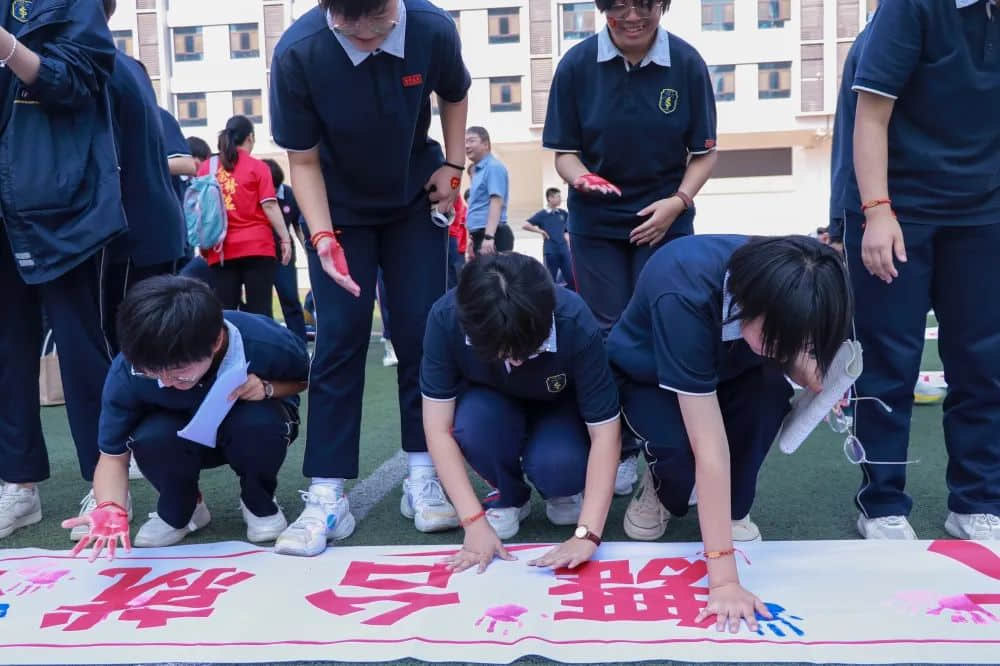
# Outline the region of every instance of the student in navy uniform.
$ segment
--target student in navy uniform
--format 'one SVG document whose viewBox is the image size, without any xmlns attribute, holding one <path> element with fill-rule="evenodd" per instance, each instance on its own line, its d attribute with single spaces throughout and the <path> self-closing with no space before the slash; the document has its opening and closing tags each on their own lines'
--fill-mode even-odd
<svg viewBox="0 0 1000 666">
<path fill-rule="evenodd" d="M 1000 105 L 1000 8 L 986 0 L 884 0 L 871 22 L 852 85 L 858 96 L 854 132 L 854 164 L 859 192 L 846 201 L 845 246 L 857 300 L 857 333 L 865 352 L 865 369 L 856 386 L 860 395 L 878 397 L 892 409 L 890 413 L 869 400 L 856 405 L 855 430 L 873 461 L 906 462 L 914 384 L 919 374 L 928 309 L 933 308 L 940 325 L 939 349 L 950 386 L 944 406 L 944 435 L 949 457 L 947 476 L 949 494 L 946 530 L 957 539 L 1000 539 L 1000 301 L 982 290 L 996 281 L 1000 240 L 1000 138 L 996 113 Z M 865 538 L 916 539 L 907 519 L 913 500 L 904 492 L 906 465 L 866 465 L 856 502 L 861 511 L 857 527 Z"/>
<path fill-rule="evenodd" d="M 393 344 L 399 359 L 398 374 L 402 448 L 408 453 L 410 474 L 404 485 L 401 512 L 428 529 L 449 529 L 457 525 L 457 515 L 440 488 L 424 439 L 418 381 L 423 330 L 430 307 L 445 291 L 448 230 L 435 224 L 430 215 L 431 205 L 448 212 L 460 185 L 464 166 L 463 145 L 470 78 L 462 60 L 460 40 L 453 20 L 442 10 L 424 0 L 323 0 L 283 33 L 272 63 L 272 129 L 276 143 L 287 148 L 297 200 L 311 231 L 310 274 L 319 319 L 311 379 L 305 475 L 312 478 L 304 512 L 275 545 L 278 552 L 312 556 L 324 550 L 328 539 L 347 537 L 355 527 L 343 489 L 344 479 L 357 478 L 363 387 L 377 273 L 381 266 L 394 327 Z M 429 96 L 433 91 L 438 97 L 445 150 L 427 136 L 431 115 Z"/>
<path fill-rule="evenodd" d="M 177 120 L 169 111 L 160 107 L 159 110 L 161 123 L 163 130 L 164 147 L 166 151 L 171 182 L 180 202 L 183 203 L 183 198 L 190 178 L 196 175 L 199 164 L 194 158 Z"/>
<path fill-rule="evenodd" d="M 788 410 L 792 391 L 785 374 L 809 390 L 821 391 L 821 379 L 851 329 L 851 303 L 848 278 L 837 251 L 805 236 L 748 239 L 743 236 L 698 235 L 673 242 L 649 259 L 632 300 L 606 341 L 612 369 L 619 373 L 623 418 L 645 445 L 648 468 L 638 493 L 625 514 L 624 529 L 632 539 L 657 540 L 664 534 L 670 516 L 685 516 L 696 481 L 698 489 L 698 515 L 709 566 L 709 601 L 701 617 L 717 614 L 718 627 L 737 631 L 742 617 L 755 629 L 754 610 L 767 617 L 762 602 L 740 586 L 732 542 L 759 541 L 760 531 L 750 518 L 758 472 Z"/>
<path fill-rule="evenodd" d="M 161 276 L 145 280 L 133 287 L 119 309 L 118 324 L 123 351 L 113 362 L 103 390 L 100 439 L 101 456 L 95 474 L 94 492 L 99 506 L 92 514 L 65 522 L 65 527 L 101 528 L 94 531 L 102 535 L 105 520 L 128 513 L 128 462 L 133 455 L 158 493 L 157 510 L 137 531 L 135 546 L 161 547 L 175 544 L 210 521 L 210 515 L 198 489 L 200 470 L 228 464 L 239 477 L 241 508 L 249 542 L 273 541 L 288 524 L 274 500 L 278 473 L 289 445 L 297 437 L 299 394 L 307 386 L 309 360 L 304 343 L 290 331 L 262 315 L 223 310 L 212 289 L 200 281 L 178 276 Z M 178 436 L 213 386 L 220 369 L 248 363 L 248 380 L 229 397 L 233 403 L 211 447 Z"/>
<path fill-rule="evenodd" d="M 306 340 L 304 312 L 298 286 L 296 259 L 297 254 L 294 241 L 291 245 L 291 258 L 287 264 L 279 264 L 275 279 L 275 288 L 286 326 L 302 339 Z M 276 192 L 277 199 L 290 237 L 297 236 L 304 244 L 304 236 L 300 224 L 301 212 L 296 201 L 292 188 L 286 184 L 284 171 L 276 161 L 271 159 L 264 159 L 263 161 L 270 169 Z"/>
<path fill-rule="evenodd" d="M 561 272 L 567 288 L 575 290 L 572 264 L 569 247 L 566 238 L 568 213 L 561 207 L 561 191 L 557 188 L 550 188 L 545 192 L 547 207 L 535 213 L 522 227 L 526 230 L 541 234 L 544 238 L 543 249 L 544 262 L 554 281 L 558 279 L 558 274 Z"/>
<path fill-rule="evenodd" d="M 576 294 L 554 285 L 543 264 L 516 252 L 481 256 L 464 267 L 459 284 L 436 303 L 428 319 L 421 372 L 424 421 L 428 445 L 448 493 L 458 509 L 465 535 L 463 547 L 448 563 L 458 571 L 478 564 L 481 572 L 496 555 L 511 560 L 500 541 L 514 536 L 530 510 L 530 481 L 546 501 L 546 513 L 552 524 L 577 526 L 574 537 L 533 563 L 545 566 L 575 566 L 591 558 L 599 542 L 613 495 L 613 483 L 620 450 L 619 396 L 607 362 L 603 336 L 591 312 Z M 466 471 L 466 462 L 496 489 L 481 505 L 477 498 Z"/>
<path fill-rule="evenodd" d="M 716 117 L 714 94 L 708 70 L 701 56 L 691 45 L 658 26 L 671 0 L 596 0 L 596 7 L 607 16 L 607 28 L 570 49 L 560 62 L 552 82 L 542 145 L 556 152 L 555 167 L 562 178 L 572 186 L 568 196 L 570 240 L 576 286 L 607 335 L 628 303 L 644 264 L 655 251 L 673 239 L 693 233 L 694 198 L 710 176 L 715 163 Z M 615 492 L 629 495 L 636 479 L 637 444 L 627 437 Z"/>
<path fill-rule="evenodd" d="M 99 3 L 52 0 L 13 0 L 0 3 L 0 151 L 0 291 L 4 298 L 3 323 L 0 328 L 0 408 L 4 425 L 0 434 L 0 538 L 42 519 L 37 484 L 49 477 L 49 465 L 40 421 L 38 384 L 43 304 L 58 347 L 69 422 L 82 476 L 90 482 L 98 455 L 97 440 L 100 389 L 111 359 L 101 322 L 101 276 L 106 263 L 104 249 L 110 240 L 125 231 L 112 125 L 107 108 L 106 83 L 114 63 L 114 45 Z"/>
</svg>

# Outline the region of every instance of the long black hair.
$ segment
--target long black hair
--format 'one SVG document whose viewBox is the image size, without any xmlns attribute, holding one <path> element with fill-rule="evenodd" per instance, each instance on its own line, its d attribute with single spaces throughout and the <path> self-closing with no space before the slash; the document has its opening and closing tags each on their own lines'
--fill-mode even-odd
<svg viewBox="0 0 1000 666">
<path fill-rule="evenodd" d="M 221 164 L 228 171 L 232 171 L 238 161 L 239 157 L 237 148 L 246 141 L 246 139 L 254 133 L 254 125 L 246 116 L 236 115 L 228 120 L 225 128 L 219 135 L 218 145 Z"/>
</svg>

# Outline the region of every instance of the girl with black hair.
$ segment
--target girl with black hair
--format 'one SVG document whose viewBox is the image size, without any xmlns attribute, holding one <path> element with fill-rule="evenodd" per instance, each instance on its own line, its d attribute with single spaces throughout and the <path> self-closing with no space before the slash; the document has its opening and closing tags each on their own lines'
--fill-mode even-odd
<svg viewBox="0 0 1000 666">
<path fill-rule="evenodd" d="M 239 115 L 231 117 L 219 137 L 219 158 L 202 162 L 198 176 L 208 175 L 213 168 L 224 198 L 228 217 L 227 233 L 220 249 L 203 251 L 204 260 L 213 268 L 214 288 L 225 309 L 238 309 L 244 288 L 246 298 L 243 310 L 272 317 L 272 295 L 277 269 L 276 256 L 280 256 L 282 264 L 287 265 L 291 257 L 291 240 L 278 203 L 270 170 L 265 163 L 250 156 L 255 142 L 254 126 L 248 118 Z M 279 239 L 280 255 L 276 253 L 274 235 Z"/>
</svg>

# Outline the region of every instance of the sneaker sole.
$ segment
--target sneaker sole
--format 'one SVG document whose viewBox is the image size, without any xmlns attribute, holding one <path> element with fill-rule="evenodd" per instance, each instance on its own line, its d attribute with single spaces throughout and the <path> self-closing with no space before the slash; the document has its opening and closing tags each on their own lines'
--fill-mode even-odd
<svg viewBox="0 0 1000 666">
<path fill-rule="evenodd" d="M 186 528 L 182 529 L 182 533 L 176 540 L 165 543 L 155 543 L 142 537 L 137 533 L 135 539 L 132 543 L 133 547 L 144 548 L 168 547 L 181 542 L 189 535 L 206 527 L 211 521 L 211 515 L 206 506 L 205 511 L 205 521 L 200 524 L 194 523 L 194 515 Z M 193 522 L 195 526 L 193 530 L 189 528 Z"/>
<path fill-rule="evenodd" d="M 440 519 L 436 521 L 427 521 L 417 516 L 416 513 L 408 499 L 406 492 L 404 490 L 400 502 L 400 512 L 403 517 L 414 521 L 415 528 L 422 533 L 432 533 L 451 530 L 459 527 L 460 523 L 457 515 L 449 519 Z"/>
<path fill-rule="evenodd" d="M 41 507 L 34 512 L 14 521 L 14 523 L 0 531 L 0 539 L 5 538 L 18 529 L 39 523 L 42 518 Z"/>
<path fill-rule="evenodd" d="M 630 539 L 641 541 L 654 541 L 660 539 L 665 533 L 667 528 L 667 524 L 663 525 L 662 529 L 648 528 L 641 527 L 632 523 L 626 515 L 623 521 L 623 527 L 626 534 Z"/>
<path fill-rule="evenodd" d="M 580 513 L 579 512 L 572 516 L 555 516 L 546 508 L 546 516 L 550 523 L 556 526 L 578 525 Z"/>
<path fill-rule="evenodd" d="M 263 543 L 276 541 L 278 537 L 282 534 L 287 527 L 287 519 L 279 529 L 272 529 L 265 531 L 261 531 L 251 532 L 248 528 L 247 533 L 247 539 L 252 543 Z"/>
</svg>

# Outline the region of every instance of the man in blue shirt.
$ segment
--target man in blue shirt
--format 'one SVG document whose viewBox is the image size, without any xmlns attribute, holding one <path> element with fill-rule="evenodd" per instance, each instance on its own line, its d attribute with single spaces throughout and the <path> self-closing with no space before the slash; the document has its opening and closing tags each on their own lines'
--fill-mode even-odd
<svg viewBox="0 0 1000 666">
<path fill-rule="evenodd" d="M 928 310 L 933 308 L 940 324 L 939 348 L 949 385 L 944 411 L 944 435 L 949 457 L 946 477 L 949 490 L 946 530 L 957 539 L 1000 539 L 1000 309 L 1000 302 L 982 289 L 996 281 L 1000 243 L 1000 140 L 996 112 L 1000 105 L 1000 10 L 992 0 L 883 0 L 872 19 L 852 83 L 858 95 L 854 131 L 854 169 L 858 188 L 847 188 L 844 243 L 857 300 L 857 335 L 865 351 L 865 370 L 856 384 L 859 395 L 879 398 L 891 411 L 870 400 L 856 407 L 857 434 L 872 460 L 897 464 L 862 464 L 863 483 L 857 496 L 859 532 L 866 538 L 916 539 L 907 518 L 913 501 L 904 491 L 913 390 L 919 372 Z"/>
<path fill-rule="evenodd" d="M 607 363 L 602 334 L 588 308 L 575 293 L 554 286 L 545 268 L 538 261 L 515 252 L 481 256 L 464 267 L 458 286 L 435 303 L 428 320 L 421 377 L 425 429 L 429 448 L 449 495 L 454 501 L 466 531 L 463 549 L 449 561 L 457 571 L 477 564 L 481 571 L 496 555 L 509 559 L 500 541 L 514 536 L 530 509 L 531 482 L 546 500 L 546 514 L 554 525 L 577 525 L 574 537 L 535 562 L 548 567 L 575 566 L 590 558 L 599 544 L 611 499 L 620 446 L 619 397 Z M 466 473 L 466 460 L 495 490 L 481 505 Z"/>
<path fill-rule="evenodd" d="M 544 262 L 555 282 L 561 272 L 567 289 L 575 290 L 575 284 L 567 239 L 568 233 L 567 225 L 568 213 L 561 207 L 561 191 L 557 188 L 549 188 L 546 192 L 547 207 L 535 213 L 522 227 L 526 230 L 541 234 L 544 238 L 543 249 Z"/>
<path fill-rule="evenodd" d="M 99 443 L 101 453 L 94 479 L 95 508 L 90 513 L 65 522 L 63 527 L 82 528 L 85 538 L 75 552 L 96 538 L 98 550 L 104 539 L 128 538 L 128 465 L 133 455 L 158 494 L 157 511 L 137 530 L 136 547 L 169 547 L 209 523 L 211 517 L 197 486 L 201 470 L 228 464 L 239 477 L 241 509 L 250 542 L 273 541 L 288 524 L 274 500 L 278 474 L 288 447 L 297 436 L 299 396 L 308 383 L 309 361 L 304 342 L 266 316 L 223 310 L 212 289 L 199 280 L 176 276 L 152 277 L 133 287 L 119 309 L 118 321 L 122 350 L 113 363 L 103 390 Z M 180 435 L 222 374 L 242 366 L 248 374 L 246 382 L 227 397 L 231 404 L 214 437 L 195 442 Z M 108 535 L 108 522 L 113 522 L 118 531 Z"/>
<path fill-rule="evenodd" d="M 352 522 L 343 481 L 357 477 L 364 375 L 371 329 L 376 278 L 381 268 L 393 324 L 393 345 L 397 355 L 402 448 L 407 452 L 410 470 L 399 509 L 423 530 L 449 529 L 457 525 L 456 513 L 439 486 L 423 433 L 418 381 L 423 331 L 430 306 L 446 291 L 447 232 L 431 216 L 432 205 L 442 212 L 450 210 L 464 173 L 463 145 L 470 78 L 462 60 L 460 39 L 450 15 L 425 0 L 323 0 L 287 29 L 276 48 L 271 71 L 272 129 L 276 143 L 287 148 L 296 198 L 310 229 L 309 268 L 318 317 L 316 346 L 311 375 L 307 445 L 303 472 L 312 479 L 304 512 L 275 545 L 279 553 L 314 556 L 326 549 L 327 540 L 347 535 L 327 526 Z M 438 101 L 445 149 L 429 137 L 432 92 Z"/>
<path fill-rule="evenodd" d="M 471 171 L 472 176 L 466 224 L 471 238 L 475 256 L 513 250 L 514 236 L 507 223 L 507 207 L 509 196 L 509 177 L 506 167 L 493 155 L 489 134 L 485 128 L 474 126 L 466 130 L 465 147 L 466 155 L 473 164 Z"/>
</svg>

